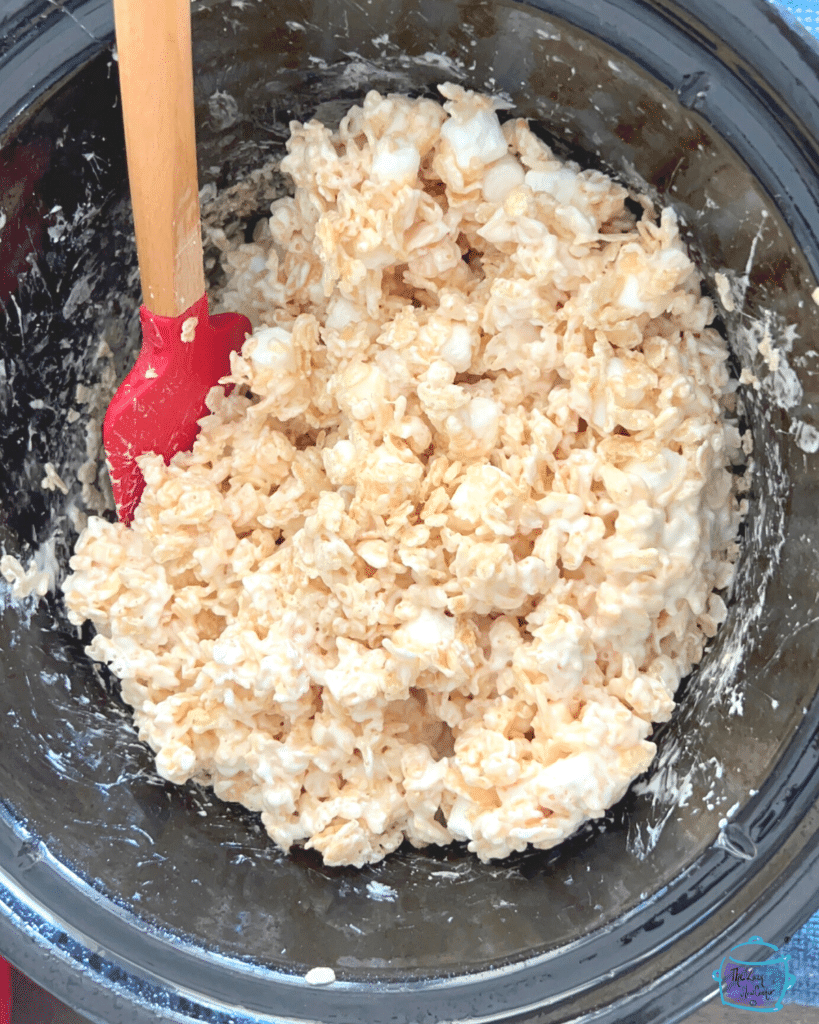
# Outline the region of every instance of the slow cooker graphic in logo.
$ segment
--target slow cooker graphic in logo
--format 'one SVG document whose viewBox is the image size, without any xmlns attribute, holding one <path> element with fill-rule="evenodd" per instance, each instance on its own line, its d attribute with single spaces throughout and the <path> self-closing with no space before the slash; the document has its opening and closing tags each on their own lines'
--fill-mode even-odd
<svg viewBox="0 0 819 1024">
<path fill-rule="evenodd" d="M 789 969 L 790 953 L 779 953 L 778 947 L 753 936 L 747 941 L 732 948 L 723 958 L 719 969 L 713 972 L 713 978 L 719 982 L 721 1001 L 725 1005 L 757 1012 L 775 1012 L 782 1008 L 784 995 L 796 982 Z M 760 946 L 772 951 L 766 956 L 758 950 Z"/>
</svg>

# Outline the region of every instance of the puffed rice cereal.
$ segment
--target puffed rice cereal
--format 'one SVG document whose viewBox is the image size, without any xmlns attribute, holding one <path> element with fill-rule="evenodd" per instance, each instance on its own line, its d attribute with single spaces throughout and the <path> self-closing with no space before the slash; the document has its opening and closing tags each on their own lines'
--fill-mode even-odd
<svg viewBox="0 0 819 1024">
<path fill-rule="evenodd" d="M 64 592 L 72 623 L 91 619 L 98 632 L 87 650 L 114 671 L 162 776 L 178 784 L 192 778 L 256 812 L 282 850 L 304 841 L 333 865 L 377 862 L 406 839 L 416 847 L 462 841 L 484 861 L 527 848 L 550 848 L 616 802 L 653 759 L 652 724 L 670 717 L 675 690 L 727 613 L 719 593 L 732 581 L 740 512 L 728 463 L 742 461 L 738 431 L 723 415 L 731 391 L 725 347 L 670 208 L 657 218 L 647 199 L 637 220 L 625 189 L 602 174 L 559 160 L 520 118 L 499 122 L 500 103 L 451 84 L 440 87 L 446 103 L 369 93 L 333 133 L 317 121 L 294 123 L 283 168 L 295 181 L 295 195 L 276 202 L 255 241 L 225 254 L 230 277 L 221 304 L 248 313 L 255 327 L 222 386 L 212 390 L 194 449 L 165 462 L 152 453 L 138 460 L 148 484 L 131 529 L 93 516 L 78 541 Z"/>
</svg>

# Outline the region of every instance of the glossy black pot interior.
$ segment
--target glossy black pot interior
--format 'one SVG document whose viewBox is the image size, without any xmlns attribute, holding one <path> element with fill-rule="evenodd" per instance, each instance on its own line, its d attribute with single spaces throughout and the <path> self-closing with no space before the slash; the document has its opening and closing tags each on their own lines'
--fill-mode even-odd
<svg viewBox="0 0 819 1024">
<path fill-rule="evenodd" d="M 15 604 L 0 584 L 0 947 L 30 975 L 84 1013 L 107 1024 L 156 1020 L 235 1022 L 294 1020 L 412 1024 L 460 1020 L 674 1020 L 716 989 L 711 974 L 725 949 L 755 932 L 774 942 L 792 931 L 817 903 L 817 652 L 819 356 L 813 347 L 819 312 L 811 298 L 819 262 L 817 58 L 762 0 L 743 0 L 741 24 L 733 0 L 537 0 L 530 3 L 438 0 L 289 0 L 212 0 L 193 4 L 201 184 L 224 189 L 281 151 L 291 118 L 334 120 L 369 89 L 432 95 L 443 80 L 509 95 L 516 115 L 535 118 L 557 149 L 608 171 L 678 209 L 711 289 L 720 270 L 731 280 L 736 310 L 719 305 L 737 360 L 762 382 L 742 390 L 755 445 L 750 508 L 728 621 L 684 689 L 674 721 L 656 733 L 661 753 L 646 777 L 610 813 L 558 848 L 483 866 L 462 848 L 405 850 L 366 870 L 325 868 L 315 855 L 277 852 L 253 815 L 193 785 L 179 788 L 159 780 L 118 696 L 116 683 L 88 659 L 58 596 Z M 62 576 L 76 535 L 68 510 L 78 502 L 77 467 L 99 451 L 76 385 L 98 386 L 97 413 L 117 381 L 99 346 L 104 338 L 121 377 L 138 343 L 138 280 L 131 231 L 109 9 L 101 0 L 65 4 L 27 3 L 7 20 L 0 65 L 0 192 L 7 222 L 0 236 L 0 548 L 24 561 L 54 551 Z M 240 222 L 215 210 L 230 235 L 249 231 L 265 208 L 250 195 Z M 302 976 L 314 966 L 332 966 L 339 980 L 327 989 L 310 988 Z M 71 486 L 67 496 L 40 488 L 47 460 Z M 756 351 L 766 325 L 781 356 L 775 373 Z"/>
</svg>

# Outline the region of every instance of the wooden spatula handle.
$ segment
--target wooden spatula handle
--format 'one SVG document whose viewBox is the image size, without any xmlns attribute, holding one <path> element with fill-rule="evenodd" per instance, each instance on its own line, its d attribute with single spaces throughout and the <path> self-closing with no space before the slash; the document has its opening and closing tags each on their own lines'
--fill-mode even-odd
<svg viewBox="0 0 819 1024">
<path fill-rule="evenodd" d="M 114 0 L 115 23 L 129 176 L 144 304 L 153 312 L 165 316 L 179 316 L 205 293 L 196 158 L 191 45 L 190 0 Z"/>
</svg>

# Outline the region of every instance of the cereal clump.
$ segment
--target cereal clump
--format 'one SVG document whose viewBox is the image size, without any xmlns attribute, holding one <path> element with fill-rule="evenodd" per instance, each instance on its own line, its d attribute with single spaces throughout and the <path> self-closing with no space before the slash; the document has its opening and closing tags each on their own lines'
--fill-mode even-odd
<svg viewBox="0 0 819 1024">
<path fill-rule="evenodd" d="M 111 665 L 165 779 L 210 783 L 218 796 L 258 811 L 269 834 L 284 850 L 305 839 L 331 865 L 377 862 L 407 838 L 414 846 L 463 840 L 483 860 L 556 844 L 618 800 L 653 758 L 652 724 L 670 718 L 676 688 L 727 613 L 718 591 L 730 584 L 739 514 L 728 467 L 740 440 L 721 415 L 729 384 L 725 342 L 709 325 L 715 311 L 680 240 L 673 211 L 636 218 L 626 205 L 627 191 L 602 174 L 561 161 L 517 118 L 500 125 L 495 101 L 447 84 L 444 103 L 369 93 L 333 133 L 317 121 L 294 125 L 283 168 L 296 182 L 295 196 L 277 201 L 256 240 L 227 254 L 231 275 L 221 303 L 251 316 L 256 330 L 232 361 L 231 394 L 213 388 L 195 447 L 166 464 L 152 453 L 138 460 L 148 483 L 131 529 L 93 517 L 80 537 L 64 589 L 72 622 L 96 624 L 90 655 Z"/>
</svg>

